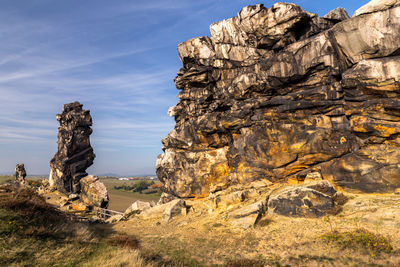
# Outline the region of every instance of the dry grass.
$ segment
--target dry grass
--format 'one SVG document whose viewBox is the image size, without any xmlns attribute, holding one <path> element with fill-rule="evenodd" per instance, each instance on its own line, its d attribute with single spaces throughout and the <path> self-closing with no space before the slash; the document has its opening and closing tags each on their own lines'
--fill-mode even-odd
<svg viewBox="0 0 400 267">
<path fill-rule="evenodd" d="M 400 266 L 400 229 L 398 204 L 400 200 L 400 196 L 371 196 L 353 197 L 346 203 L 342 212 L 335 216 L 328 216 L 320 219 L 293 218 L 265 215 L 256 227 L 245 230 L 232 226 L 227 218 L 228 211 L 222 210 L 211 211 L 207 203 L 199 201 L 191 203 L 193 207 L 188 215 L 175 218 L 168 224 L 160 223 L 160 218 L 144 220 L 135 219 L 118 223 L 113 226 L 104 224 L 94 225 L 70 221 L 64 215 L 57 212 L 31 191 L 23 191 L 3 193 L 0 197 L 0 265 L 17 266 L 170 266 Z"/>
<path fill-rule="evenodd" d="M 363 211 L 364 207 L 359 211 L 343 212 L 335 216 L 329 216 L 322 219 L 291 218 L 280 216 L 266 215 L 256 227 L 246 230 L 235 228 L 226 218 L 228 212 L 218 211 L 208 214 L 208 207 L 201 208 L 195 206 L 196 211 L 172 220 L 169 224 L 164 224 L 158 219 L 141 220 L 135 219 L 115 225 L 115 230 L 130 233 L 140 233 L 141 249 L 151 251 L 166 260 L 179 257 L 183 259 L 190 259 L 197 263 L 191 266 L 218 264 L 224 266 L 370 266 L 400 266 L 400 224 L 378 224 L 372 221 L 367 221 L 363 218 L 372 211 Z M 379 207 L 398 209 L 399 197 L 391 196 L 369 196 L 379 211 Z M 341 242 L 327 242 L 323 237 L 335 232 L 344 234 L 338 234 L 337 240 L 345 240 L 346 233 L 354 233 L 353 238 L 357 239 L 355 244 L 347 243 L 345 247 Z M 381 253 L 377 253 L 369 247 L 368 242 L 373 245 L 377 242 L 377 247 L 381 248 Z M 356 199 L 351 201 L 350 205 L 357 203 Z"/>
<path fill-rule="evenodd" d="M 78 222 L 72 217 L 60 212 L 47 203 L 31 189 L 18 188 L 10 186 L 2 186 L 0 197 L 0 266 L 129 266 L 148 266 L 133 248 L 138 248 L 139 243 L 137 239 L 130 235 L 114 234 L 108 225 L 104 224 L 95 225 L 84 222 Z"/>
<path fill-rule="evenodd" d="M 134 250 L 127 248 L 121 249 L 116 249 L 109 251 L 104 251 L 104 253 L 99 254 L 94 257 L 89 261 L 82 264 L 81 266 L 86 267 L 98 266 L 107 267 L 125 266 L 126 267 L 151 267 L 156 266 L 151 263 L 149 263 L 143 258 L 138 250 Z"/>
</svg>

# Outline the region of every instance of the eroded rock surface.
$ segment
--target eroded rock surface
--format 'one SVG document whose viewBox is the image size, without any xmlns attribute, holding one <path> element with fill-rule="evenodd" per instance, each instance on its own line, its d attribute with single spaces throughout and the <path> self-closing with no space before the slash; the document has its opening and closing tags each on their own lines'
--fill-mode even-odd
<svg viewBox="0 0 400 267">
<path fill-rule="evenodd" d="M 259 5 L 246 7 L 235 17 L 210 25 L 211 37 L 199 37 L 179 44 L 178 50 L 183 66 L 179 71 L 174 83 L 179 90 L 179 102 L 169 110 L 169 115 L 174 116 L 176 123 L 175 128 L 163 141 L 164 154 L 160 155 L 157 161 L 157 174 L 168 194 L 182 198 L 208 196 L 215 188 L 223 189 L 236 185 L 243 185 L 258 180 L 267 180 L 273 183 L 290 180 L 304 181 L 309 173 L 320 173 L 322 179 L 331 181 L 335 186 L 359 192 L 393 192 L 400 184 L 400 105 L 399 94 L 400 90 L 398 57 L 400 49 L 400 7 L 396 3 L 373 9 L 366 7 L 362 15 L 349 18 L 342 9 L 332 11 L 323 18 L 305 11 L 295 4 L 278 3 L 269 8 Z M 315 193 L 309 189 L 306 194 L 319 195 Z"/>
<path fill-rule="evenodd" d="M 146 202 L 138 200 L 137 200 L 129 207 L 125 210 L 124 215 L 126 217 L 128 217 L 134 214 L 138 214 L 145 210 L 150 209 L 152 206 L 150 202 Z"/>
<path fill-rule="evenodd" d="M 26 175 L 26 171 L 24 165 L 25 164 L 20 163 L 16 165 L 15 172 L 15 181 L 19 184 L 24 185 L 26 183 L 25 179 Z"/>
<path fill-rule="evenodd" d="M 80 198 L 83 202 L 91 206 L 94 206 L 103 208 L 107 208 L 109 202 L 109 198 L 107 189 L 105 185 L 101 182 L 97 176 L 92 175 L 88 175 L 80 180 L 81 187 L 81 191 Z"/>
<path fill-rule="evenodd" d="M 92 120 L 89 110 L 82 110 L 83 105 L 78 102 L 63 105 L 62 113 L 57 115 L 57 119 L 61 125 L 58 129 L 58 150 L 50 162 L 50 166 L 51 170 L 49 179 L 50 185 L 55 186 L 60 191 L 68 195 L 71 193 L 80 193 L 80 179 L 88 175 L 85 170 L 94 163 L 93 162 L 95 155 L 90 144 L 90 139 Z"/>
<path fill-rule="evenodd" d="M 283 189 L 276 194 L 270 196 L 268 202 L 268 213 L 296 217 L 321 217 L 333 211 L 335 204 L 333 197 L 336 191 L 328 181 L 321 181 L 312 183 L 302 186 L 291 187 Z"/>
</svg>

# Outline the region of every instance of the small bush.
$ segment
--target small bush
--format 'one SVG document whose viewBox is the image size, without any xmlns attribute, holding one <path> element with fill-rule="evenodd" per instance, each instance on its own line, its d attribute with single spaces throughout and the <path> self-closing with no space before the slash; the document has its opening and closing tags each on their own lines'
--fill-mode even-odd
<svg viewBox="0 0 400 267">
<path fill-rule="evenodd" d="M 153 189 L 149 188 L 150 189 L 146 189 L 141 192 L 141 193 L 146 194 L 155 194 L 159 192 L 157 189 Z"/>
<path fill-rule="evenodd" d="M 381 253 L 390 253 L 394 250 L 389 239 L 381 235 L 372 233 L 364 229 L 357 229 L 350 232 L 346 232 L 340 233 L 336 231 L 326 234 L 321 237 L 328 242 L 332 242 L 337 244 L 343 248 L 350 249 L 364 249 L 370 252 L 371 256 L 374 256 Z"/>
<path fill-rule="evenodd" d="M 148 189 L 149 187 L 150 186 L 154 184 L 154 181 L 140 181 L 132 185 L 126 185 L 126 184 L 119 186 L 114 186 L 114 189 L 128 191 L 137 192 L 141 193 L 144 190 Z"/>
</svg>

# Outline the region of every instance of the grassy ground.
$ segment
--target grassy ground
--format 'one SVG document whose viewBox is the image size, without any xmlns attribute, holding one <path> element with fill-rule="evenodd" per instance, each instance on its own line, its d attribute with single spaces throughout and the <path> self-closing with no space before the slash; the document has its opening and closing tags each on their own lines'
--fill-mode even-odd
<svg viewBox="0 0 400 267">
<path fill-rule="evenodd" d="M 164 257 L 157 250 L 144 248 L 135 235 L 115 231 L 110 224 L 93 224 L 86 222 L 79 222 L 76 218 L 67 216 L 46 203 L 44 199 L 39 196 L 33 191 L 28 189 L 21 190 L 3 186 L 0 190 L 0 266 L 111 266 L 157 267 L 180 266 L 199 266 L 199 262 L 195 259 L 182 257 L 179 253 Z M 233 265 L 228 262 L 223 266 L 250 266 L 248 265 Z"/>
<path fill-rule="evenodd" d="M 119 186 L 124 184 L 128 185 L 132 185 L 139 181 L 122 181 L 115 179 L 100 179 L 106 186 L 109 194 L 110 200 L 109 209 L 124 212 L 131 204 L 137 200 L 146 201 L 153 201 L 157 202 L 161 194 L 142 194 L 135 192 L 128 192 L 114 189 L 114 186 Z"/>
<path fill-rule="evenodd" d="M 241 266 L 394 266 L 400 266 L 400 195 L 352 195 L 340 214 L 316 219 L 295 218 L 267 215 L 253 228 L 244 230 L 231 224 L 227 217 L 227 210 L 214 210 L 203 200 L 194 200 L 187 203 L 192 207 L 187 215 L 178 216 L 168 223 L 163 223 L 160 218 L 142 219 L 138 217 L 112 225 L 103 224 L 97 225 L 69 221 L 66 217 L 45 204 L 43 200 L 34 196 L 30 193 L 5 193 L 0 191 L 0 265 L 9 266 Z"/>
<path fill-rule="evenodd" d="M 137 239 L 133 236 L 124 235 L 113 232 L 108 224 L 90 224 L 86 222 L 79 222 L 54 209 L 31 190 L 9 191 L 10 187 L 4 188 L 0 189 L 0 266 L 148 266 L 137 250 L 139 246 Z"/>
</svg>

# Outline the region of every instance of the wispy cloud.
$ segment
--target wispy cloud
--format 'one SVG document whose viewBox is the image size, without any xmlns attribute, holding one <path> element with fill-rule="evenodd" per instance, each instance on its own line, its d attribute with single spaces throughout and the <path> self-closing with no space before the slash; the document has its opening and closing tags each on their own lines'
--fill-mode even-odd
<svg viewBox="0 0 400 267">
<path fill-rule="evenodd" d="M 154 172 L 154 164 L 161 147 L 161 140 L 173 127 L 174 121 L 166 115 L 167 109 L 177 102 L 177 91 L 174 86 L 173 79 L 181 64 L 177 55 L 176 45 L 190 38 L 202 35 L 209 35 L 208 27 L 210 23 L 233 16 L 244 6 L 258 3 L 250 0 L 192 0 L 165 0 L 143 1 L 119 0 L 114 1 L 104 0 L 65 1 L 38 0 L 34 1 L 4 1 L 0 10 L 0 89 L 0 170 L 7 170 L 16 162 L 23 160 L 30 163 L 31 172 L 46 173 L 48 169 L 48 161 L 55 152 L 58 124 L 54 115 L 60 112 L 63 104 L 74 101 L 81 101 L 86 109 L 90 109 L 94 121 L 92 141 L 97 157 L 93 171 L 135 173 L 135 170 Z M 316 4 L 315 0 L 306 2 Z"/>
</svg>

